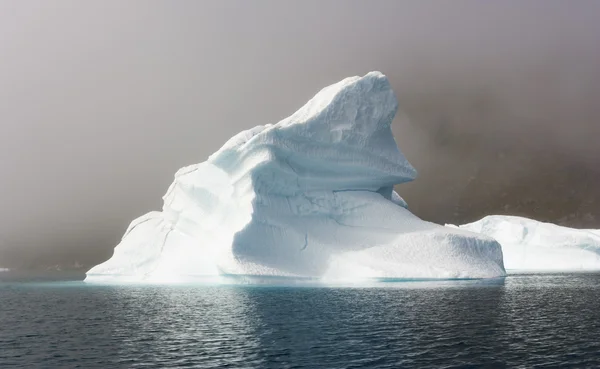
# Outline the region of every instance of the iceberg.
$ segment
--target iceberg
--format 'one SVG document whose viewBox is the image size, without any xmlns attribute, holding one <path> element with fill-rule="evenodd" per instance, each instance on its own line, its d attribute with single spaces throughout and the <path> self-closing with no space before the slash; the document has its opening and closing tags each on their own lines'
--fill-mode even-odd
<svg viewBox="0 0 600 369">
<path fill-rule="evenodd" d="M 600 270 L 600 230 L 584 229 L 575 229 L 516 216 L 508 216 L 492 215 L 475 222 L 459 226 L 460 229 L 478 233 L 494 238 L 501 244 L 504 257 L 504 265 L 507 270 L 528 271 L 595 271 Z"/>
<path fill-rule="evenodd" d="M 416 171 L 400 151 L 391 132 L 391 124 L 399 106 L 387 78 L 379 72 L 372 72 L 362 77 L 350 77 L 323 89 L 294 114 L 278 123 L 255 127 L 235 135 L 204 162 L 180 169 L 163 198 L 164 204 L 161 212 L 151 212 L 133 221 L 110 259 L 88 271 L 86 281 L 177 282 L 201 277 L 217 281 L 234 276 L 300 278 L 322 281 L 349 281 L 370 279 L 491 278 L 505 275 L 501 247 L 495 240 L 485 236 L 424 221 L 410 212 L 405 201 L 394 191 L 394 185 L 410 181 L 416 177 Z"/>
</svg>

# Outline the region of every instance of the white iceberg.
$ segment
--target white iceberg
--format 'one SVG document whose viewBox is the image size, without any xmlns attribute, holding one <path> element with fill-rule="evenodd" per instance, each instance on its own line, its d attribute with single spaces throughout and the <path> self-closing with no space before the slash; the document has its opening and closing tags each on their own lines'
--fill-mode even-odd
<svg viewBox="0 0 600 369">
<path fill-rule="evenodd" d="M 317 279 L 327 281 L 390 278 L 483 278 L 505 276 L 500 245 L 491 238 L 423 221 L 407 210 L 405 201 L 393 191 L 393 185 L 413 180 L 417 173 L 397 147 L 390 128 L 398 103 L 387 79 L 382 73 L 372 72 L 363 77 L 351 77 L 322 90 L 296 113 L 274 125 L 259 126 L 237 134 L 205 162 L 180 169 L 165 196 L 162 212 L 152 212 L 133 221 L 111 259 L 91 269 L 85 281 L 180 281 L 193 277 L 268 276 Z"/>
<path fill-rule="evenodd" d="M 582 229 L 575 229 L 515 216 L 506 216 L 492 215 L 472 223 L 458 226 L 462 229 L 492 237 L 501 244 L 504 257 L 504 265 L 507 270 L 530 271 L 593 271 L 600 270 L 600 230 Z"/>
</svg>

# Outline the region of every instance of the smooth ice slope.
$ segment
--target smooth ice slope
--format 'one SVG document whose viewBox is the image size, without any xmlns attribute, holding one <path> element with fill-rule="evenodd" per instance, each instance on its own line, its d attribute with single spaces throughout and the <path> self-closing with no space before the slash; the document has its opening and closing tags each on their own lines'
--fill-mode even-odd
<svg viewBox="0 0 600 369">
<path fill-rule="evenodd" d="M 149 281 L 178 281 L 189 277 L 234 275 L 306 277 L 328 280 L 352 280 L 370 278 L 473 278 L 504 276 L 501 247 L 490 238 L 422 221 L 407 210 L 405 201 L 393 191 L 393 185 L 413 180 L 416 172 L 397 147 L 390 126 L 397 109 L 397 102 L 387 78 L 377 71 L 362 77 L 351 77 L 324 89 L 293 115 L 274 125 L 259 126 L 235 135 L 205 162 L 180 169 L 165 196 L 163 212 L 152 212 L 133 221 L 111 259 L 91 269 L 86 280 Z"/>
<path fill-rule="evenodd" d="M 542 271 L 569 271 L 600 270 L 600 230 L 588 230 L 574 229 L 514 216 L 503 216 L 495 215 L 486 217 L 476 222 L 459 226 L 460 228 L 495 238 L 501 244 L 504 257 L 504 264 L 507 270 Z"/>
</svg>

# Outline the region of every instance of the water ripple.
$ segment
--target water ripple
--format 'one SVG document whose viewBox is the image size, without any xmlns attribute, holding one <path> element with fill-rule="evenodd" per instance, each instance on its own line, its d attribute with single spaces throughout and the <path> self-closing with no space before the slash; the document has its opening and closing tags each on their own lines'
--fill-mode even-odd
<svg viewBox="0 0 600 369">
<path fill-rule="evenodd" d="M 80 284 L 0 284 L 0 367 L 97 368 L 123 367 L 136 368 L 401 368 L 515 367 L 600 366 L 600 275 L 509 276 L 503 284 L 401 284 L 379 288 L 312 288 L 208 286 L 91 286 Z"/>
</svg>

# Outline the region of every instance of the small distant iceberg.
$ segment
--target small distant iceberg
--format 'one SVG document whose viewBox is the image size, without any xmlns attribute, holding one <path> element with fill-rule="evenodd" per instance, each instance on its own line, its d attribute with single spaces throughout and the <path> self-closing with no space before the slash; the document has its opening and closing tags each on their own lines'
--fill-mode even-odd
<svg viewBox="0 0 600 369">
<path fill-rule="evenodd" d="M 475 222 L 458 226 L 459 229 L 466 230 L 494 238 L 501 244 L 504 257 L 505 268 L 509 271 L 586 271 L 600 271 L 600 230 L 588 229 L 575 229 L 516 216 L 508 216 L 492 215 Z M 457 226 L 447 225 L 451 227 Z"/>
<path fill-rule="evenodd" d="M 110 259 L 88 271 L 86 282 L 182 282 L 201 277 L 212 281 L 234 277 L 291 278 L 327 281 L 382 279 L 455 279 L 500 277 L 505 275 L 501 247 L 495 240 L 486 236 L 423 221 L 409 211 L 406 203 L 394 190 L 394 185 L 414 180 L 416 171 L 399 150 L 391 131 L 391 124 L 399 106 L 388 79 L 380 72 L 372 72 L 362 77 L 351 77 L 325 88 L 295 113 L 278 123 L 259 126 L 235 135 L 204 162 L 179 169 L 164 198 L 162 212 L 151 212 L 133 221 Z"/>
</svg>

